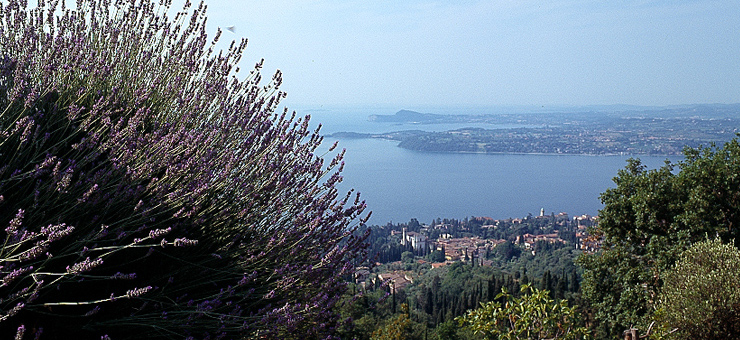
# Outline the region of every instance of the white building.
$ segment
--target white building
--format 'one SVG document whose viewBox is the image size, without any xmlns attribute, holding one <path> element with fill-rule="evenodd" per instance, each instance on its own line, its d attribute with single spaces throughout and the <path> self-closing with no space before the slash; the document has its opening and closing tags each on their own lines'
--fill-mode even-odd
<svg viewBox="0 0 740 340">
<path fill-rule="evenodd" d="M 410 231 L 412 232 L 407 232 L 406 228 L 403 228 L 403 233 L 401 241 L 401 245 L 411 245 L 414 250 L 426 250 L 429 246 L 429 242 L 426 236 L 416 232 Z"/>
</svg>

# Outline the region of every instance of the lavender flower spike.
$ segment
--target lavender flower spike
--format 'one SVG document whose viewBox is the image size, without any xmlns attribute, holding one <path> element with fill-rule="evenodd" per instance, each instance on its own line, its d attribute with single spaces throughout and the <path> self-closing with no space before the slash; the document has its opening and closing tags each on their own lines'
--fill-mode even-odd
<svg viewBox="0 0 740 340">
<path fill-rule="evenodd" d="M 148 286 L 146 287 L 133 289 L 126 292 L 125 297 L 128 298 L 138 297 L 146 293 L 152 289 L 152 286 Z"/>
<path fill-rule="evenodd" d="M 25 333 L 26 327 L 25 329 L 25 325 L 21 324 L 17 329 L 17 331 L 14 339 L 17 340 L 21 340 L 23 337 Z"/>
<path fill-rule="evenodd" d="M 92 261 L 88 257 L 83 261 L 75 264 L 71 266 L 67 266 L 66 269 L 67 273 L 73 274 L 77 274 L 88 271 L 102 264 L 103 262 L 102 258 L 98 258 Z"/>
<path fill-rule="evenodd" d="M 149 237 L 153 239 L 156 239 L 169 233 L 172 229 L 173 228 L 169 227 L 165 229 L 159 229 L 151 230 L 149 233 Z"/>
<path fill-rule="evenodd" d="M 185 238 L 176 238 L 174 241 L 174 246 L 177 247 L 183 247 L 194 246 L 198 244 L 198 240 L 193 240 Z"/>
</svg>

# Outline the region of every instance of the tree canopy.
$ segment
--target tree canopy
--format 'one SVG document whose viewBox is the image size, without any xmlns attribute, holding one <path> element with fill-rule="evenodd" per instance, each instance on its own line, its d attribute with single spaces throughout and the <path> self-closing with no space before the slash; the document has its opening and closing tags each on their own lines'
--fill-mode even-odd
<svg viewBox="0 0 740 340">
<path fill-rule="evenodd" d="M 740 339 L 740 282 L 737 277 L 740 272 L 740 250 L 729 244 L 724 244 L 715 239 L 696 243 L 682 254 L 674 267 L 667 271 L 663 277 L 664 285 L 660 294 L 656 314 L 666 329 L 675 329 L 674 339 Z"/>
<path fill-rule="evenodd" d="M 591 232 L 603 240 L 602 250 L 592 255 L 584 255 L 578 261 L 585 270 L 582 287 L 584 296 L 589 300 L 599 329 L 603 336 L 614 336 L 634 324 L 646 329 L 652 317 L 663 282 L 662 274 L 672 266 L 684 250 L 709 236 L 717 236 L 726 243 L 737 244 L 740 221 L 740 146 L 736 138 L 720 147 L 715 145 L 684 149 L 685 158 L 674 165 L 668 162 L 659 169 L 649 170 L 638 160 L 632 158 L 614 179 L 616 187 L 608 189 L 600 196 L 605 208 L 600 211 L 598 228 Z"/>
<path fill-rule="evenodd" d="M 457 318 L 460 325 L 470 328 L 477 334 L 483 335 L 484 339 L 583 339 L 588 337 L 588 331 L 583 327 L 577 326 L 577 314 L 574 307 L 567 307 L 567 300 L 556 301 L 550 298 L 548 291 L 535 288 L 524 284 L 521 288 L 523 295 L 516 299 L 504 289 L 496 298 L 504 300 L 504 302 L 493 301 L 483 304 L 477 309 L 471 310 L 465 315 Z"/>
</svg>

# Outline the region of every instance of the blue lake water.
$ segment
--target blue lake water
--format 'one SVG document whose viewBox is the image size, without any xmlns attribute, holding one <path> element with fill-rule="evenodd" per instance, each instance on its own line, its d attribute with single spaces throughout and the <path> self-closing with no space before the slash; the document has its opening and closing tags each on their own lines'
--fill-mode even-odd
<svg viewBox="0 0 740 340">
<path fill-rule="evenodd" d="M 373 139 L 339 139 L 339 147 L 346 149 L 344 181 L 339 187 L 343 191 L 355 188 L 373 212 L 369 224 L 384 224 L 388 222 L 406 222 L 413 218 L 428 223 L 437 218 L 463 218 L 469 216 L 487 216 L 496 219 L 526 216 L 530 213 L 537 215 L 542 207 L 547 214 L 565 212 L 572 216 L 584 214 L 596 215 L 602 207 L 598 196 L 613 184 L 612 179 L 624 167 L 629 156 L 529 155 L 500 155 L 415 152 L 397 147 L 397 142 Z M 312 121 L 319 121 L 323 123 L 322 133 L 330 133 L 340 131 L 367 132 L 384 132 L 409 129 L 436 131 L 470 126 L 470 124 L 418 125 L 408 124 L 398 125 L 367 122 L 367 115 L 377 113 L 360 110 L 338 115 L 330 111 L 313 113 Z M 650 169 L 662 166 L 667 157 L 639 157 Z M 674 162 L 681 157 L 669 157 Z M 327 143 L 332 142 L 336 139 L 328 138 Z M 394 112 L 381 112 L 388 115 Z"/>
</svg>

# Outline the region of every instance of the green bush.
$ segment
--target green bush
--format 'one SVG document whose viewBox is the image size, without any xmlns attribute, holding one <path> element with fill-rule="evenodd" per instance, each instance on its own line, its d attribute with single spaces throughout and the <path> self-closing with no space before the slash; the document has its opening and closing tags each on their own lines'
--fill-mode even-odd
<svg viewBox="0 0 740 340">
<path fill-rule="evenodd" d="M 469 327 L 477 334 L 483 335 L 485 339 L 501 339 L 505 340 L 530 339 L 583 339 L 589 336 L 586 328 L 578 326 L 578 315 L 575 311 L 575 307 L 567 307 L 567 300 L 556 301 L 551 299 L 548 291 L 533 288 L 529 285 L 521 286 L 522 293 L 529 292 L 516 299 L 504 289 L 495 299 L 505 299 L 504 305 L 496 301 L 489 302 L 474 310 L 469 311 L 466 315 L 456 318 L 461 326 Z"/>
<path fill-rule="evenodd" d="M 671 335 L 678 339 L 740 339 L 740 266 L 740 250 L 729 244 L 724 244 L 719 240 L 709 240 L 697 243 L 683 253 L 675 266 L 663 275 L 664 286 L 659 299 L 657 317 L 668 328 L 677 328 L 676 334 Z"/>
</svg>

